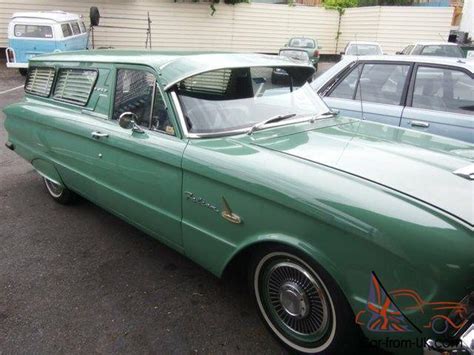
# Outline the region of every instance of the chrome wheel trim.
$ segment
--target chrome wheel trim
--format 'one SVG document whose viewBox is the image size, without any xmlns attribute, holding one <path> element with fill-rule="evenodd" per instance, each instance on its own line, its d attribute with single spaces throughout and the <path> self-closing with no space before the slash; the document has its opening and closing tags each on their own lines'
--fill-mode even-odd
<svg viewBox="0 0 474 355">
<path fill-rule="evenodd" d="M 61 185 L 57 184 L 46 178 L 44 178 L 44 181 L 48 191 L 54 198 L 58 198 L 61 197 L 62 193 L 63 193 L 64 189 Z"/>
<path fill-rule="evenodd" d="M 267 324 L 278 337 L 282 341 L 289 346 L 294 349 L 301 352 L 308 353 L 319 352 L 325 350 L 332 342 L 334 338 L 336 329 L 336 316 L 333 301 L 324 283 L 316 272 L 305 262 L 299 258 L 291 254 L 283 252 L 274 252 L 266 255 L 260 260 L 255 270 L 254 279 L 254 290 L 258 306 L 263 317 Z M 330 334 L 324 343 L 316 347 L 312 348 L 304 347 L 295 343 L 289 339 L 281 332 L 277 329 L 267 314 L 267 312 L 263 305 L 259 290 L 260 272 L 266 261 L 276 256 L 281 256 L 296 260 L 307 268 L 317 280 L 319 284 L 324 290 L 327 296 L 327 301 L 330 309 L 332 320 L 332 324 Z"/>
</svg>

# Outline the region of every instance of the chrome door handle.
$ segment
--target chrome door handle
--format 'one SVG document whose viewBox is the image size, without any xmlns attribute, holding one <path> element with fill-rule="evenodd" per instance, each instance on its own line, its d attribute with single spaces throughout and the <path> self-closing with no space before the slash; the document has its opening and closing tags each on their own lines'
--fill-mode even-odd
<svg viewBox="0 0 474 355">
<path fill-rule="evenodd" d="M 417 127 L 428 128 L 430 124 L 426 122 L 420 121 L 413 121 L 410 123 L 412 127 Z"/>
<path fill-rule="evenodd" d="M 107 133 L 103 133 L 98 131 L 95 131 L 91 133 L 91 136 L 96 139 L 105 138 L 109 136 Z"/>
</svg>

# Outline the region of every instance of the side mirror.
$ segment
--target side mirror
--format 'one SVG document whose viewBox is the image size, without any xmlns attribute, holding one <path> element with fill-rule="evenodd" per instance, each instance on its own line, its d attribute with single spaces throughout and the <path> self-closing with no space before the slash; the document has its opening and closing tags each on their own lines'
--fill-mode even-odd
<svg viewBox="0 0 474 355">
<path fill-rule="evenodd" d="M 320 50 L 324 48 L 322 46 L 318 46 L 319 51 Z"/>
<path fill-rule="evenodd" d="M 396 55 L 400 55 L 403 53 L 401 51 L 397 51 L 396 54 Z"/>
<path fill-rule="evenodd" d="M 123 112 L 119 117 L 118 124 L 119 122 L 120 127 L 124 128 L 125 129 L 132 129 L 133 132 L 142 133 L 144 133 L 144 130 L 138 126 L 135 122 L 137 118 L 136 114 L 132 112 Z"/>
<path fill-rule="evenodd" d="M 346 52 L 342 51 L 341 50 L 340 55 L 344 55 L 345 53 Z"/>
</svg>

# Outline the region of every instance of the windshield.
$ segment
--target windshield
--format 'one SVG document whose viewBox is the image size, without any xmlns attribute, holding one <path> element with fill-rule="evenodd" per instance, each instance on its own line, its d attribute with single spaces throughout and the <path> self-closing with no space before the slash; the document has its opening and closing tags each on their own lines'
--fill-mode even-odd
<svg viewBox="0 0 474 355">
<path fill-rule="evenodd" d="M 358 56 L 367 55 L 381 55 L 382 53 L 381 47 L 377 45 L 363 44 L 354 44 L 349 46 L 346 52 L 347 55 L 356 55 L 354 56 L 360 55 Z"/>
<path fill-rule="evenodd" d="M 453 45 L 426 45 L 428 46 L 424 46 L 421 52 L 421 55 L 437 56 L 452 57 L 463 57 L 463 54 L 461 50 L 457 46 Z"/>
<path fill-rule="evenodd" d="M 203 73 L 186 79 L 178 84 L 177 92 L 189 133 L 199 134 L 216 134 L 248 129 L 255 124 L 276 116 L 283 115 L 295 114 L 294 119 L 310 117 L 329 111 L 327 107 L 306 81 L 307 77 L 312 75 L 313 69 L 309 67 L 282 68 L 266 67 L 254 67 L 250 68 L 224 69 Z"/>
<path fill-rule="evenodd" d="M 315 42 L 313 39 L 305 38 L 292 38 L 289 43 L 289 47 L 309 48 L 315 48 Z"/>
<path fill-rule="evenodd" d="M 282 56 L 290 58 L 294 60 L 301 61 L 309 61 L 309 56 L 307 52 L 306 51 L 298 50 L 281 50 L 279 54 Z"/>
</svg>

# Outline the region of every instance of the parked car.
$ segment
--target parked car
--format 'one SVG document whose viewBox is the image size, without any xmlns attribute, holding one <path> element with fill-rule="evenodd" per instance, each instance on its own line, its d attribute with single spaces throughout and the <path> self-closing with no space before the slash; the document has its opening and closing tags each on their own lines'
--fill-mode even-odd
<svg viewBox="0 0 474 355">
<path fill-rule="evenodd" d="M 252 54 L 164 54 L 148 52 L 101 50 L 38 56 L 31 59 L 24 100 L 5 107 L 6 146 L 30 162 L 43 178 L 49 195 L 59 203 L 70 203 L 78 193 L 195 261 L 219 277 L 233 268 L 248 271 L 256 305 L 268 329 L 290 350 L 308 353 L 344 354 L 355 351 L 361 330 L 354 315 L 365 308 L 373 271 L 386 289 L 413 289 L 428 302 L 452 300 L 470 305 L 474 299 L 467 297 L 473 285 L 474 218 L 472 197 L 474 144 L 340 116 L 331 111 L 306 82 L 315 67 L 275 56 Z M 389 333 L 361 328 L 369 339 L 441 337 L 436 332 L 424 327 L 430 316 L 412 309 L 406 316 L 421 332 Z M 283 85 L 270 82 L 275 67 L 286 71 L 291 80 Z M 452 334 L 448 326 L 445 333 L 456 338 L 473 336 L 469 329 Z M 450 311 L 439 311 L 448 318 Z"/>
<path fill-rule="evenodd" d="M 474 143 L 474 62 L 450 58 L 440 58 L 421 56 L 368 56 L 361 58 L 348 58 L 338 63 L 314 81 L 311 85 L 331 108 L 340 110 L 343 115 L 450 137 Z"/>
<path fill-rule="evenodd" d="M 320 58 L 320 49 L 323 48 L 319 46 L 317 41 L 311 38 L 303 37 L 293 37 L 285 44 L 285 48 L 298 49 L 302 49 L 306 51 L 313 65 L 317 72 L 318 67 L 318 63 Z"/>
<path fill-rule="evenodd" d="M 418 55 L 435 56 L 448 57 L 461 58 L 465 57 L 464 53 L 458 45 L 454 43 L 446 42 L 416 42 L 418 43 L 411 44 L 407 46 L 401 51 L 395 54 L 410 55 Z"/>
<path fill-rule="evenodd" d="M 86 49 L 88 40 L 87 30 L 81 16 L 74 14 L 61 11 L 41 11 L 37 12 L 20 12 L 14 13 L 8 27 L 8 34 L 9 46 L 6 50 L 7 68 L 18 68 L 23 75 L 26 75 L 29 59 L 39 54 L 45 53 Z"/>
<path fill-rule="evenodd" d="M 346 46 L 343 52 L 340 53 L 343 58 L 347 56 L 356 56 L 377 55 L 384 55 L 383 51 L 380 45 L 376 42 L 351 41 Z"/>
<path fill-rule="evenodd" d="M 293 61 L 304 64 L 311 65 L 313 64 L 306 50 L 302 49 L 290 48 L 284 48 L 279 51 L 279 56 L 281 57 L 288 58 Z M 272 82 L 281 82 L 285 80 L 289 80 L 289 77 L 285 70 L 279 68 L 275 68 L 272 74 Z M 315 78 L 315 74 L 308 78 L 308 82 L 311 82 Z"/>
</svg>

